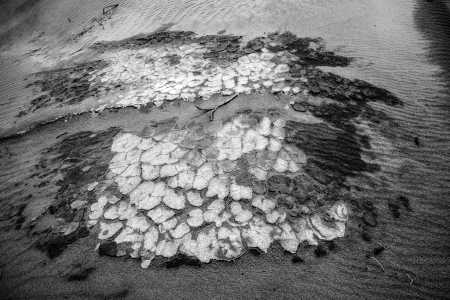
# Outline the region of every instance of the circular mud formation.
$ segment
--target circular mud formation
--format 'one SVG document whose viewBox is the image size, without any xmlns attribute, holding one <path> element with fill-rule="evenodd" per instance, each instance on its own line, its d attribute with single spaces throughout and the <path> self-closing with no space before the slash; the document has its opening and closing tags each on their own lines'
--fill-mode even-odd
<svg viewBox="0 0 450 300">
<path fill-rule="evenodd" d="M 374 177 L 381 167 L 374 160 L 362 154 L 371 147 L 371 138 L 378 138 L 375 123 L 391 121 L 367 103 L 377 101 L 389 105 L 402 104 L 392 93 L 363 81 L 347 79 L 321 70 L 318 66 L 347 66 L 351 59 L 326 51 L 320 39 L 299 38 L 290 33 L 272 34 L 242 44 L 240 37 L 228 35 L 198 36 L 191 32 L 168 32 L 164 31 L 116 42 L 96 43 L 73 61 L 59 68 L 34 74 L 27 79 L 35 96 L 17 118 L 25 120 L 46 111 L 66 109 L 65 120 L 70 122 L 70 107 L 79 107 L 82 111 L 106 116 L 108 125 L 125 113 L 137 116 L 131 130 L 122 130 L 120 126 L 104 125 L 99 129 L 58 135 L 55 144 L 41 152 L 33 174 L 33 193 L 39 194 L 49 186 L 54 186 L 53 198 L 46 206 L 26 198 L 20 210 L 10 210 L 17 219 L 16 227 L 25 229 L 37 239 L 35 245 L 52 258 L 59 256 L 72 244 L 85 237 L 96 237 L 97 250 L 101 255 L 139 257 L 146 268 L 156 256 L 176 265 L 178 260 L 196 265 L 214 260 L 233 260 L 248 252 L 266 252 L 275 241 L 288 252 L 295 254 L 301 245 L 315 245 L 317 257 L 324 253 L 322 242 L 344 237 L 349 223 L 357 218 L 365 224 L 359 230 L 370 238 L 370 228 L 377 225 L 377 215 L 370 203 L 355 198 L 351 190 L 368 174 Z M 31 218 L 25 217 L 28 207 L 39 206 Z M 24 138 L 28 133 L 23 133 L 3 140 L 7 141 Z M 91 62 L 82 57 L 96 57 Z"/>
<path fill-rule="evenodd" d="M 346 205 L 337 201 L 319 207 L 314 194 L 314 187 L 322 186 L 302 170 L 307 160 L 305 153 L 296 147 L 285 144 L 285 119 L 272 120 L 268 117 L 249 113 L 239 115 L 219 126 L 192 124 L 186 129 L 173 129 L 169 131 L 147 130 L 143 136 L 128 133 L 120 134 L 114 139 L 111 149 L 115 154 L 109 165 L 108 181 L 99 183 L 94 189 L 99 193 L 98 201 L 90 205 L 89 224 L 94 225 L 99 222 L 99 239 L 114 243 L 118 256 L 128 254 L 132 257 L 142 257 L 144 267 L 156 256 L 171 257 L 179 253 L 194 257 L 203 262 L 208 262 L 212 259 L 231 260 L 243 254 L 246 248 L 255 248 L 266 252 L 273 241 L 278 241 L 285 250 L 294 253 L 302 241 L 316 246 L 319 240 L 330 240 L 344 236 L 348 214 Z"/>
</svg>

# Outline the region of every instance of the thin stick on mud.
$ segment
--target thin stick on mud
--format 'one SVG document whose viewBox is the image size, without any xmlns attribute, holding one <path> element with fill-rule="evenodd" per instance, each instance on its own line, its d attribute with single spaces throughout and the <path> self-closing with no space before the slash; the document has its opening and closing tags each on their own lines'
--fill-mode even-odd
<svg viewBox="0 0 450 300">
<path fill-rule="evenodd" d="M 235 94 L 232 96 L 224 102 L 220 104 L 213 108 L 209 109 L 207 109 L 201 108 L 196 105 L 195 106 L 198 110 L 205 111 L 205 113 L 209 112 L 210 113 L 209 117 L 210 121 L 213 121 L 214 119 L 214 114 L 218 108 L 219 108 L 226 105 L 235 99 L 238 95 L 239 94 Z"/>
<path fill-rule="evenodd" d="M 381 262 L 375 257 L 373 256 L 370 257 L 375 260 L 375 261 L 381 268 L 384 273 L 385 271 L 385 269 Z"/>
<path fill-rule="evenodd" d="M 410 280 L 409 284 L 411 285 L 409 286 L 412 286 L 414 282 L 414 279 L 410 274 L 406 273 L 407 276 Z"/>
</svg>

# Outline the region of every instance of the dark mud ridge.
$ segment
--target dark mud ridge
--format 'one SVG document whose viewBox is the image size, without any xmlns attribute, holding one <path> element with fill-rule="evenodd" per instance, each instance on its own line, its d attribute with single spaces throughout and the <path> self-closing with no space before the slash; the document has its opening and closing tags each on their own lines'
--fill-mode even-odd
<svg viewBox="0 0 450 300">
<path fill-rule="evenodd" d="M 145 268 L 152 261 L 169 268 L 187 265 L 196 267 L 211 260 L 234 260 L 248 251 L 257 255 L 267 251 L 273 241 L 292 254 L 292 263 L 304 263 L 303 247 L 318 258 L 338 249 L 339 240 L 350 233 L 363 240 L 372 241 L 371 229 L 378 226 L 376 208 L 370 201 L 356 197 L 357 183 L 377 175 L 381 167 L 373 160 L 369 161 L 363 153 L 371 149 L 377 124 L 393 121 L 370 106 L 369 102 L 380 102 L 389 105 L 401 105 L 401 101 L 390 92 L 360 80 L 352 80 L 319 70 L 318 66 L 347 66 L 352 60 L 326 50 L 321 39 L 299 38 L 290 33 L 277 33 L 255 39 L 242 46 L 240 37 L 230 35 L 198 36 L 192 32 L 157 32 L 120 41 L 94 44 L 89 50 L 98 53 L 99 59 L 36 73 L 28 79 L 37 96 L 31 100 L 28 109 L 20 113 L 19 118 L 47 109 L 77 105 L 84 101 L 99 99 L 92 110 L 117 109 L 113 114 L 105 110 L 103 119 L 121 118 L 120 106 L 146 107 L 134 112 L 137 118 L 158 119 L 158 115 L 171 110 L 178 114 L 164 121 L 155 121 L 132 125 L 133 129 L 122 130 L 121 126 L 99 129 L 89 123 L 84 130 L 66 133 L 60 128 L 61 120 L 38 127 L 45 137 L 51 131 L 52 139 L 44 149 L 31 149 L 26 146 L 30 138 L 36 138 L 36 131 L 3 139 L 2 161 L 19 167 L 21 156 L 33 157 L 20 176 L 3 184 L 1 220 L 3 233 L 22 232 L 33 245 L 52 259 L 60 257 L 74 244 L 96 242 L 99 255 L 140 257 Z M 388 204 L 394 218 L 411 209 L 407 198 L 402 196 Z M 203 109 L 177 111 L 175 107 L 183 107 L 190 102 L 198 108 L 211 102 L 212 118 L 204 118 Z M 81 269 L 68 276 L 71 281 L 84 280 L 94 269 Z M 80 121 L 90 119 L 87 115 L 67 121 L 65 128 Z M 223 105 L 213 105 L 232 95 L 239 95 Z M 47 195 L 47 205 L 37 205 L 41 200 L 35 195 Z M 375 248 L 372 256 L 380 255 L 384 248 Z M 362 122 L 371 128 L 370 133 L 365 131 Z M 23 149 L 23 153 L 12 153 L 12 149 Z M 152 89 L 150 94 L 140 93 L 145 89 Z M 39 213 L 33 214 L 35 206 L 40 207 Z M 134 68 L 131 76 L 125 67 Z M 99 101 L 106 98 L 114 99 L 109 102 Z"/>
</svg>

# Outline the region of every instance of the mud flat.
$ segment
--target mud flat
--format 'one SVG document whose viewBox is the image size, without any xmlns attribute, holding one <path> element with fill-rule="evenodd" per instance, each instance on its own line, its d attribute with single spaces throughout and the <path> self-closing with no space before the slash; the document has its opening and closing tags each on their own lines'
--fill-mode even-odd
<svg viewBox="0 0 450 300">
<path fill-rule="evenodd" d="M 314 287 L 312 294 L 318 297 L 341 295 L 360 298 L 352 282 L 356 269 L 360 282 L 368 283 L 382 275 L 410 286 L 417 280 L 415 272 L 398 269 L 395 262 L 384 262 L 383 257 L 391 248 L 383 242 L 383 229 L 415 212 L 408 197 L 399 193 L 380 198 L 372 196 L 391 184 L 382 174 L 387 169 L 397 171 L 401 164 L 382 155 L 396 152 L 391 140 L 396 137 L 385 130 L 398 125 L 377 107 L 402 110 L 402 101 L 392 93 L 362 80 L 350 79 L 325 71 L 320 67 L 346 67 L 352 60 L 327 50 L 322 39 L 300 38 L 291 33 L 274 33 L 243 42 L 241 37 L 232 35 L 201 35 L 183 31 L 159 31 L 114 42 L 99 42 L 59 66 L 33 74 L 26 79 L 30 96 L 21 110 L 14 116 L 16 123 L 2 132 L 1 215 L 2 282 L 5 298 L 155 298 L 232 297 L 238 293 L 245 298 L 299 297 L 306 287 Z M 399 284 L 390 291 L 402 296 L 435 295 L 428 283 L 420 288 L 404 290 Z"/>
</svg>

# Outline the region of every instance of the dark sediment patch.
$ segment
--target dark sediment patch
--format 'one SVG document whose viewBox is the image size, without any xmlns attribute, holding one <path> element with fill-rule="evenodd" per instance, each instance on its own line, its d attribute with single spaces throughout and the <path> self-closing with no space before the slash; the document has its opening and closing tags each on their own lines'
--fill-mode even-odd
<svg viewBox="0 0 450 300">
<path fill-rule="evenodd" d="M 184 43 L 192 41 L 195 37 L 195 33 L 191 31 L 158 31 L 151 34 L 142 34 L 118 41 L 104 42 L 97 42 L 93 44 L 90 48 L 94 49 L 101 52 L 113 49 L 138 49 L 156 45 L 174 43 Z"/>
<path fill-rule="evenodd" d="M 299 64 L 305 66 L 346 66 L 351 62 L 351 58 L 338 55 L 331 51 L 326 51 L 325 46 L 322 39 L 318 38 L 300 38 L 289 32 L 283 33 L 274 33 L 270 34 L 266 37 L 259 37 L 249 41 L 244 48 L 246 52 L 252 53 L 250 52 L 260 51 L 263 47 L 275 52 L 286 50 L 299 58 Z"/>
<path fill-rule="evenodd" d="M 60 233 L 56 232 L 51 232 L 47 235 L 39 239 L 36 244 L 37 249 L 45 252 L 49 258 L 53 258 L 57 257 L 63 253 L 69 245 L 73 243 L 79 239 L 85 237 L 89 235 L 89 232 L 85 226 L 80 225 L 76 230 L 68 234 L 64 235 Z"/>
<path fill-rule="evenodd" d="M 362 153 L 361 144 L 358 140 L 359 135 L 354 128 L 350 131 L 344 131 L 339 129 L 333 128 L 326 124 L 308 124 L 289 121 L 287 125 L 288 131 L 286 138 L 287 142 L 295 144 L 298 148 L 303 150 L 308 156 L 308 163 L 307 172 L 313 177 L 323 182 L 328 182 L 326 178 L 331 176 L 333 181 L 344 181 L 346 176 L 354 176 L 364 172 L 371 172 L 376 171 L 380 168 L 374 164 L 370 164 L 362 160 L 361 153 Z M 317 174 L 321 170 L 327 174 Z M 312 165 L 319 167 L 308 168 Z M 325 177 L 323 180 L 321 176 Z"/>
<path fill-rule="evenodd" d="M 105 256 L 116 257 L 118 249 L 116 248 L 118 248 L 116 243 L 112 241 L 105 241 L 99 245 L 98 252 L 100 256 Z"/>
<path fill-rule="evenodd" d="M 293 262 L 291 263 L 296 263 L 296 264 L 300 263 L 304 263 L 305 262 L 303 258 L 297 255 L 294 255 L 291 260 Z"/>
<path fill-rule="evenodd" d="M 323 257 L 327 255 L 328 253 L 328 251 L 324 245 L 319 245 L 315 248 L 314 253 L 316 257 Z"/>
<path fill-rule="evenodd" d="M 309 68 L 305 75 L 308 80 L 304 85 L 312 95 L 329 98 L 343 102 L 348 102 L 352 101 L 358 103 L 363 103 L 371 101 L 383 102 L 389 105 L 401 105 L 402 101 L 390 92 L 384 89 L 376 87 L 369 83 L 358 79 L 351 80 L 332 73 L 322 71 L 318 69 L 313 69 Z M 295 70 L 292 70 L 293 76 L 298 76 Z"/>
<path fill-rule="evenodd" d="M 39 78 L 26 86 L 32 88 L 40 95 L 32 99 L 28 109 L 19 113 L 19 117 L 42 108 L 53 106 L 71 105 L 79 103 L 87 98 L 99 96 L 101 92 L 100 84 L 90 78 L 93 72 L 103 69 L 108 65 L 106 61 L 99 60 L 77 64 L 71 67 L 40 72 L 33 74 L 33 78 Z"/>
<path fill-rule="evenodd" d="M 200 267 L 201 267 L 201 263 L 198 259 L 184 255 L 180 254 L 179 254 L 165 262 L 164 264 L 166 268 L 177 268 L 183 265 L 189 266 Z"/>
<path fill-rule="evenodd" d="M 95 267 L 89 267 L 80 265 L 82 264 L 77 264 L 69 273 L 67 276 L 67 281 L 83 281 L 88 279 L 89 275 L 95 271 Z"/>
<path fill-rule="evenodd" d="M 102 180 L 107 173 L 108 165 L 111 155 L 109 150 L 114 136 L 119 131 L 115 127 L 105 131 L 97 132 L 80 132 L 67 137 L 45 151 L 36 167 L 36 171 L 32 176 L 51 182 L 55 181 L 58 190 L 53 203 L 41 217 L 48 216 L 59 220 L 59 225 L 52 227 L 41 233 L 36 245 L 38 249 L 45 251 L 50 258 L 57 257 L 66 249 L 68 245 L 89 234 L 89 232 L 85 226 L 85 219 L 88 205 L 95 200 L 95 192 L 86 186 L 92 183 L 93 179 Z M 71 205 L 77 200 L 81 205 L 75 208 Z M 40 223 L 38 218 L 33 224 Z"/>
<path fill-rule="evenodd" d="M 113 300 L 124 299 L 130 294 L 130 290 L 126 288 L 125 288 L 115 292 L 103 295 L 99 295 L 102 299 L 109 300 Z"/>
</svg>

